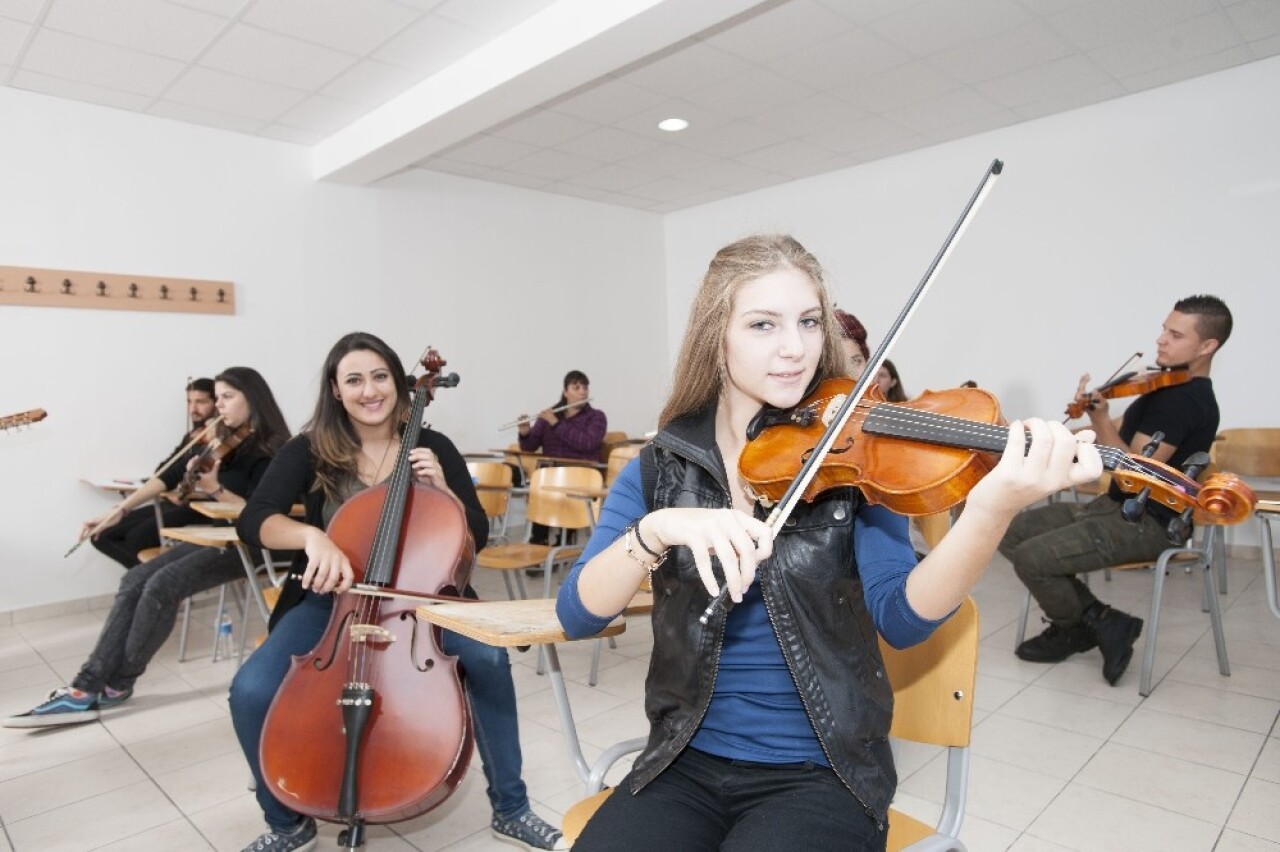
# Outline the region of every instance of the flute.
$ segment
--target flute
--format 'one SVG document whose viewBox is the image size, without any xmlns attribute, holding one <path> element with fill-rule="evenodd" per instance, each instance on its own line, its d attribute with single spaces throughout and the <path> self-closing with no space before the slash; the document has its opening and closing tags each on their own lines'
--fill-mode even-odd
<svg viewBox="0 0 1280 852">
<path fill-rule="evenodd" d="M 516 420 L 505 424 L 499 427 L 499 431 L 504 431 L 512 428 L 516 428 L 522 424 L 531 422 L 537 419 L 537 417 L 522 416 Z M 577 405 L 584 405 L 592 401 L 589 396 L 588 398 L 579 403 L 569 403 L 550 409 L 550 413 L 558 413 L 568 409 Z"/>
</svg>

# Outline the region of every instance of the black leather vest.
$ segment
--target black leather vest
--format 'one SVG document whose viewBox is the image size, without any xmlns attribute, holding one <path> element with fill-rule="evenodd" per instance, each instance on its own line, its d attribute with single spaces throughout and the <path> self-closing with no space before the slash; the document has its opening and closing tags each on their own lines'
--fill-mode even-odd
<svg viewBox="0 0 1280 852">
<path fill-rule="evenodd" d="M 887 738 L 892 716 L 893 695 L 883 669 L 875 627 L 867 611 L 853 553 L 852 518 L 862 497 L 856 489 L 838 489 L 796 509 L 775 541 L 774 555 L 761 566 L 757 577 L 775 634 L 819 741 L 834 771 L 871 816 L 883 823 L 896 786 L 896 775 Z M 630 787 L 635 794 L 668 766 L 695 735 L 711 699 L 724 637 L 726 612 L 720 609 L 704 628 L 698 619 L 709 601 L 687 548 L 678 547 L 654 574 L 653 649 L 646 690 L 646 714 L 652 726 L 646 748 L 634 763 Z M 651 507 L 731 507 L 723 461 L 715 449 L 713 410 L 672 423 L 643 452 L 652 453 L 657 472 Z"/>
</svg>

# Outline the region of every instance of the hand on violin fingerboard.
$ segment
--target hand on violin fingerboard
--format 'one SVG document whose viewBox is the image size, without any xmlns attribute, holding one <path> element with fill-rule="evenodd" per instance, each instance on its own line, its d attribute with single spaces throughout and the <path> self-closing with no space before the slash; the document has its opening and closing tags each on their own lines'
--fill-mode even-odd
<svg viewBox="0 0 1280 852">
<path fill-rule="evenodd" d="M 1088 429 L 1072 434 L 1063 424 L 1032 418 L 1024 422 L 1014 421 L 1009 427 L 1006 447 L 997 465 L 969 494 L 965 512 L 975 508 L 1003 515 L 1006 521 L 1020 510 L 1066 488 L 1098 479 L 1103 469 L 1102 459 L 1094 443 L 1094 433 Z M 1030 446 L 1025 439 L 1030 434 Z"/>
</svg>

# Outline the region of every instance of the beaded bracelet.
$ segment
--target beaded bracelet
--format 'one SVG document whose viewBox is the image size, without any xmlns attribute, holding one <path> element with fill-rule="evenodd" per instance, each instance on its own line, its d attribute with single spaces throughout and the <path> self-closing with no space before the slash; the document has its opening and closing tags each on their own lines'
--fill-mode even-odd
<svg viewBox="0 0 1280 852">
<path fill-rule="evenodd" d="M 633 550 L 632 543 L 633 536 L 636 541 L 640 541 L 636 526 L 632 524 L 625 529 L 624 534 L 625 551 L 630 558 L 649 573 L 651 573 L 663 564 L 667 557 L 666 551 L 658 557 L 656 562 L 648 563 Z M 656 556 L 658 554 L 654 554 L 641 542 L 641 546 L 646 552 Z"/>
</svg>

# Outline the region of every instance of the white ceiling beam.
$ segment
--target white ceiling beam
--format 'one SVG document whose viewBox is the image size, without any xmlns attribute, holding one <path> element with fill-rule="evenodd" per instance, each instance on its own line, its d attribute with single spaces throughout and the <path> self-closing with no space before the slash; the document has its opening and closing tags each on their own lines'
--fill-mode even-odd
<svg viewBox="0 0 1280 852">
<path fill-rule="evenodd" d="M 560 0 L 313 147 L 312 168 L 314 178 L 362 185 L 377 181 L 495 125 L 761 4 L 761 0 Z"/>
</svg>

